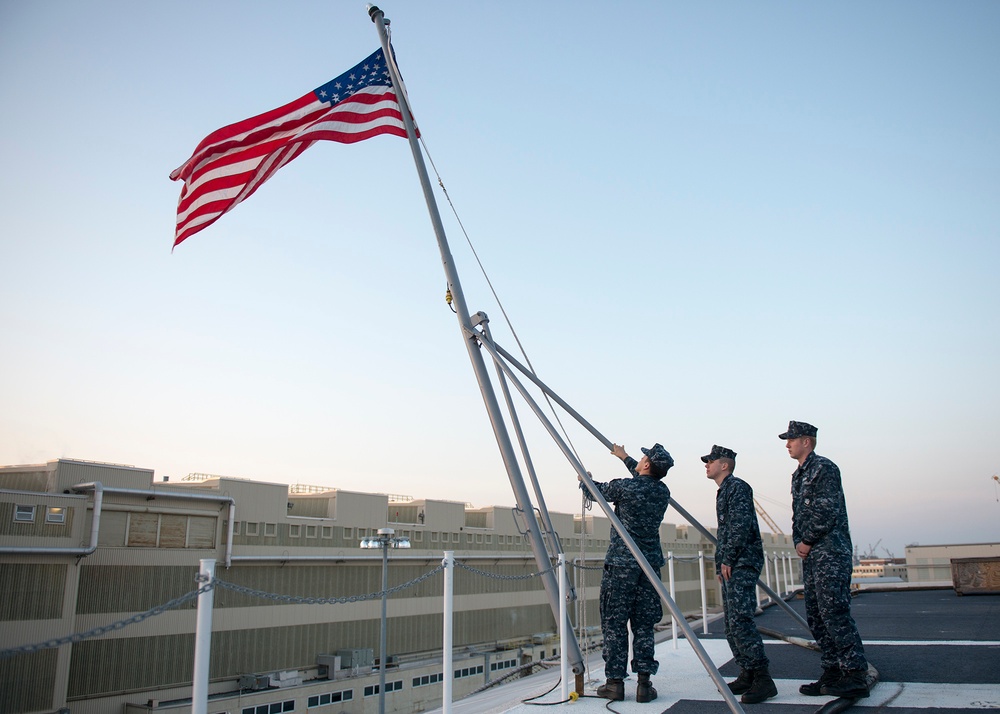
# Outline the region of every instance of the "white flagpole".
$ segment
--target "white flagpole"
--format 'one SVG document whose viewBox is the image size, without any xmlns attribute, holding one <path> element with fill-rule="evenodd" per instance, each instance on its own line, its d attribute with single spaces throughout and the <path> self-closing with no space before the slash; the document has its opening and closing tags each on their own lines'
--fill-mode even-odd
<svg viewBox="0 0 1000 714">
<path fill-rule="evenodd" d="M 405 89 L 394 63 L 383 11 L 373 5 L 368 5 L 368 12 L 378 31 L 381 44 L 396 93 L 418 175 L 439 247 L 443 266 L 464 340 L 508 475 L 517 504 L 528 530 L 529 539 L 553 615 L 558 623 L 560 616 L 558 586 L 535 515 L 535 509 L 527 492 L 505 423 L 479 347 L 479 336 L 474 328 L 437 206 L 418 142 Z M 571 627 L 569 631 L 570 663 L 575 675 L 582 675 L 585 669 L 581 650 Z"/>
</svg>

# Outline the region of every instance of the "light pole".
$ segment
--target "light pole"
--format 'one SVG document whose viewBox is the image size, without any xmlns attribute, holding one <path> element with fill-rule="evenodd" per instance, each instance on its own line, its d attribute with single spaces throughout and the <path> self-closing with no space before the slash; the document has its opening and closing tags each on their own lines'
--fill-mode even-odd
<svg viewBox="0 0 1000 714">
<path fill-rule="evenodd" d="M 410 548 L 409 538 L 394 538 L 394 528 L 383 528 L 378 530 L 378 537 L 361 539 L 360 547 L 370 549 L 379 547 L 382 551 L 382 587 L 379 672 L 379 714 L 385 714 L 385 686 L 386 656 L 386 636 L 388 553 L 389 548 Z"/>
</svg>

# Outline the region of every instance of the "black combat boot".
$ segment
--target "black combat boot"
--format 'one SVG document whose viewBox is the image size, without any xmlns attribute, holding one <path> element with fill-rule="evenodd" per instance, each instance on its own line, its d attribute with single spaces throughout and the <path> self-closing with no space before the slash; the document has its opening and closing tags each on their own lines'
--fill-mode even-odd
<svg viewBox="0 0 1000 714">
<path fill-rule="evenodd" d="M 778 692 L 775 684 L 767 668 L 753 671 L 753 681 L 751 687 L 745 692 L 741 698 L 741 703 L 759 703 L 776 696 Z"/>
<path fill-rule="evenodd" d="M 841 677 L 837 680 L 822 687 L 820 692 L 824 695 L 846 698 L 859 698 L 868 697 L 870 693 L 866 680 L 867 674 L 867 670 L 854 670 L 843 672 Z"/>
<path fill-rule="evenodd" d="M 743 694 L 751 687 L 753 680 L 753 672 L 750 670 L 746 670 L 741 668 L 739 676 L 727 685 L 733 694 Z"/>
<path fill-rule="evenodd" d="M 636 701 L 639 703 L 647 703 L 657 699 L 657 690 L 651 685 L 649 673 L 639 673 L 638 678 L 636 694 Z"/>
<path fill-rule="evenodd" d="M 800 693 L 807 696 L 823 696 L 822 689 L 827 686 L 836 682 L 841 678 L 841 674 L 839 670 L 835 669 L 824 669 L 823 673 L 819 680 L 815 682 L 801 685 L 799 689 Z"/>
<path fill-rule="evenodd" d="M 605 684 L 598 687 L 597 692 L 597 696 L 614 701 L 624 701 L 624 686 L 623 679 L 617 678 L 608 678 Z"/>
</svg>

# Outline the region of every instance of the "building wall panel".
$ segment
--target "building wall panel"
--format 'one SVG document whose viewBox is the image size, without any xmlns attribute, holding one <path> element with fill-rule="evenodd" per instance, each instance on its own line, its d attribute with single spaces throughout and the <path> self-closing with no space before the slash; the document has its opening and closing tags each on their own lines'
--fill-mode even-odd
<svg viewBox="0 0 1000 714">
<path fill-rule="evenodd" d="M 127 546 L 132 547 L 142 547 L 151 548 L 156 547 L 158 534 L 159 518 L 158 514 L 152 513 L 134 513 L 129 513 Z"/>
<path fill-rule="evenodd" d="M 555 627 L 553 614 L 549 605 L 521 606 L 486 610 L 455 612 L 453 635 L 456 647 L 484 642 L 483 635 L 487 631 L 490 635 L 489 641 L 522 638 L 538 632 L 553 632 Z"/>
<path fill-rule="evenodd" d="M 116 511 L 104 509 L 101 514 L 101 518 L 99 532 L 99 546 L 104 547 L 122 547 L 126 545 L 126 536 L 128 527 L 129 515 L 126 511 Z"/>
<path fill-rule="evenodd" d="M 192 516 L 188 518 L 188 538 L 186 547 L 190 548 L 207 549 L 216 548 L 217 518 L 201 517 Z"/>
<path fill-rule="evenodd" d="M 67 691 L 68 699 L 192 682 L 193 665 L 194 633 L 154 637 L 111 638 L 86 640 L 73 645 Z"/>
<path fill-rule="evenodd" d="M 149 488 L 152 482 L 153 470 L 120 465 L 91 462 L 86 462 L 67 460 L 58 460 L 56 469 L 57 479 L 56 490 L 60 491 L 82 483 L 99 482 L 107 487 L 126 488 Z"/>
<path fill-rule="evenodd" d="M 4 584 L 4 595 L 0 600 L 0 621 L 9 621 L 55 619 L 62 617 L 62 605 L 68 565 L 62 564 L 0 563 L 0 583 Z"/>
<path fill-rule="evenodd" d="M 35 711 L 51 711 L 54 707 L 54 697 L 58 651 L 51 649 L 17 656 L 0 660 L 0 714 L 18 714 Z"/>
<path fill-rule="evenodd" d="M 159 516 L 160 521 L 159 526 L 159 540 L 158 545 L 162 548 L 184 548 L 187 541 L 187 516 L 164 514 Z"/>
<path fill-rule="evenodd" d="M 81 570 L 77 603 L 77 614 L 115 613 L 122 614 L 146 611 L 198 588 L 194 578 L 198 571 L 196 566 L 169 566 L 157 565 L 124 567 L 116 565 L 83 565 Z"/>
</svg>

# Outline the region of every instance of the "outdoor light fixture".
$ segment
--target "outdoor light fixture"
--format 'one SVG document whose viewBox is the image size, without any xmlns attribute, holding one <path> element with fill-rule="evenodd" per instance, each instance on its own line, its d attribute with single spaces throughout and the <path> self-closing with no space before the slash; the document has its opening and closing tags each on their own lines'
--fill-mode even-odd
<svg viewBox="0 0 1000 714">
<path fill-rule="evenodd" d="M 388 553 L 389 548 L 410 548 L 410 542 L 408 538 L 394 536 L 395 531 L 391 528 L 380 528 L 377 537 L 363 538 L 360 542 L 360 547 L 366 549 L 382 549 L 382 602 L 380 635 L 379 682 L 379 714 L 385 714 L 385 681 L 386 659 L 386 630 Z"/>
</svg>

